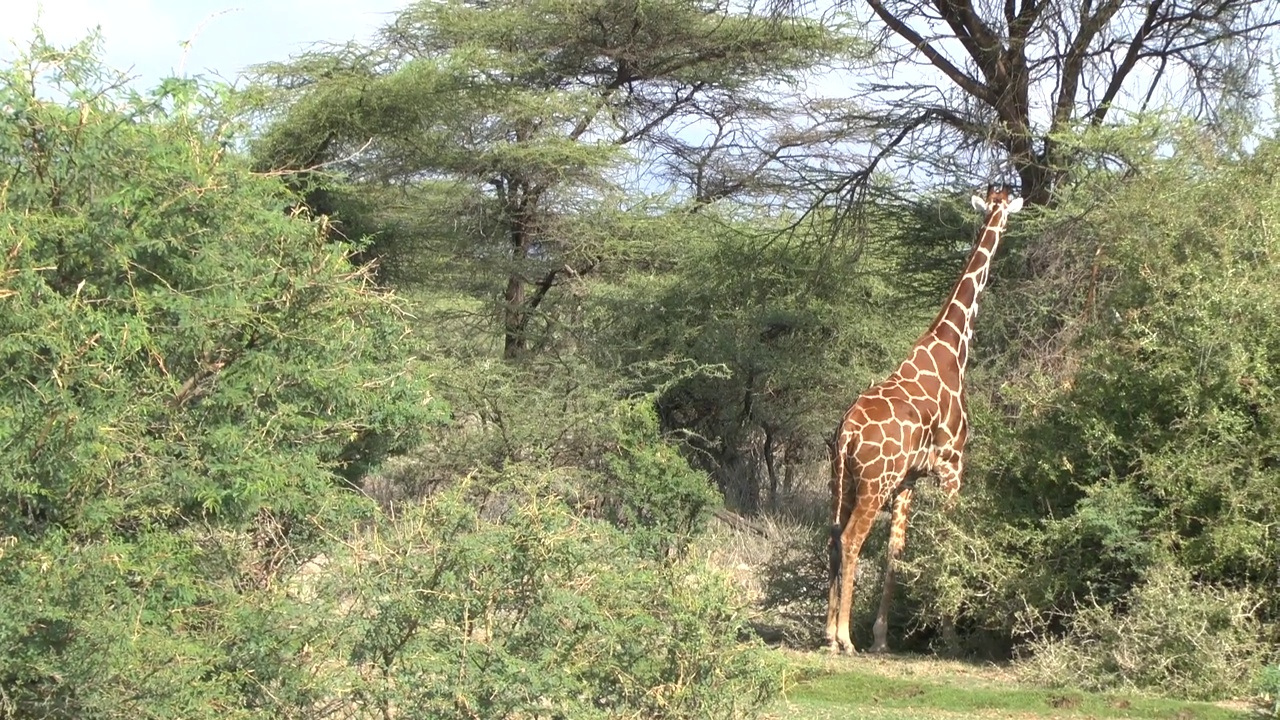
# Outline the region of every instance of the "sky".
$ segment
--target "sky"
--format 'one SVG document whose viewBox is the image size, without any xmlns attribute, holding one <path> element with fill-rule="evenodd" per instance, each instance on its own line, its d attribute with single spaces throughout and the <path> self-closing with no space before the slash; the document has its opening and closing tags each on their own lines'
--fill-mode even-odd
<svg viewBox="0 0 1280 720">
<path fill-rule="evenodd" d="M 407 5 L 409 0 L 4 0 L 4 22 L 0 24 L 0 60 L 9 60 L 28 43 L 37 22 L 54 46 L 65 46 L 82 39 L 96 27 L 102 32 L 105 63 L 134 77 L 140 89 L 154 85 L 163 77 L 178 74 L 215 76 L 231 81 L 250 64 L 285 59 L 304 50 L 312 43 L 368 39 L 376 29 L 390 21 L 390 14 Z M 189 51 L 183 51 L 182 42 L 192 40 Z"/>
<path fill-rule="evenodd" d="M 169 75 L 204 75 L 232 81 L 250 65 L 276 60 L 285 60 L 317 42 L 365 41 L 412 0 L 0 0 L 4 6 L 3 21 L 0 25 L 0 63 L 12 59 L 19 48 L 26 45 L 37 22 L 54 46 L 65 46 L 82 39 L 96 27 L 103 36 L 103 59 L 108 65 L 135 77 L 135 89 L 147 90 Z M 811 91 L 834 97 L 846 96 L 851 85 L 848 76 L 823 77 Z M 912 74 L 916 70 L 902 69 L 901 74 Z M 185 41 L 190 41 L 189 49 L 182 48 Z"/>
</svg>

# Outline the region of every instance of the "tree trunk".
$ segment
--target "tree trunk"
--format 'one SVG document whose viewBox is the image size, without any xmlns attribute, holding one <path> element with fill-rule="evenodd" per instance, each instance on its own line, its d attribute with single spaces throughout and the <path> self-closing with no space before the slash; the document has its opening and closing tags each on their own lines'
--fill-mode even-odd
<svg viewBox="0 0 1280 720">
<path fill-rule="evenodd" d="M 504 333 L 504 360 L 514 360 L 524 355 L 527 350 L 527 339 L 524 332 L 525 281 L 518 273 L 512 273 L 509 277 L 507 285 L 503 295 L 504 307 L 504 317 L 503 321 Z"/>
<path fill-rule="evenodd" d="M 526 291 L 527 280 L 522 271 L 533 243 L 538 199 L 538 193 L 528 188 L 527 183 L 519 180 L 508 180 L 506 184 L 507 192 L 506 213 L 507 231 L 514 268 L 509 276 L 503 299 L 504 360 L 516 360 L 528 351 L 527 325 L 530 306 Z"/>
<path fill-rule="evenodd" d="M 1037 206 L 1047 206 L 1051 202 L 1053 186 L 1053 175 L 1042 161 L 1034 158 L 1029 161 L 1020 161 L 1016 157 L 1014 163 L 1019 176 L 1021 195 L 1026 203 Z"/>
</svg>

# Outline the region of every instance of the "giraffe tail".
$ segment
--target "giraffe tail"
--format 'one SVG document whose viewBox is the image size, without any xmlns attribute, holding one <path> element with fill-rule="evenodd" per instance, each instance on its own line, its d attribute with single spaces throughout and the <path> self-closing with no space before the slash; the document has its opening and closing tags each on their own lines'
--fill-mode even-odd
<svg viewBox="0 0 1280 720">
<path fill-rule="evenodd" d="M 830 577 L 833 579 L 839 576 L 842 556 L 841 539 L 841 526 L 837 523 L 833 523 L 830 530 L 829 553 L 829 567 Z"/>
<path fill-rule="evenodd" d="M 832 473 L 831 488 L 833 496 L 833 520 L 830 530 L 830 538 L 828 546 L 830 576 L 833 583 L 840 572 L 842 554 L 841 541 L 842 528 L 841 523 L 841 512 L 844 502 L 843 494 L 845 489 L 845 467 L 846 459 L 843 448 L 839 446 L 839 428 L 832 438 L 831 444 L 832 458 Z"/>
</svg>

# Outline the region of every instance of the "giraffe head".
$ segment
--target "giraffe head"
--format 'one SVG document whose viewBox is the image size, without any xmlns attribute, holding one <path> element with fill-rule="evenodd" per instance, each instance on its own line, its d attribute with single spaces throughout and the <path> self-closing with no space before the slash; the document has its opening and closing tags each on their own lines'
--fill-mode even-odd
<svg viewBox="0 0 1280 720">
<path fill-rule="evenodd" d="M 994 217 L 998 210 L 1003 210 L 1003 215 L 1006 216 L 1018 212 L 1023 207 L 1023 199 L 1019 197 L 1014 197 L 1010 189 L 1003 185 L 989 185 L 985 198 L 978 195 L 973 195 L 970 200 L 974 208 L 988 218 Z"/>
</svg>

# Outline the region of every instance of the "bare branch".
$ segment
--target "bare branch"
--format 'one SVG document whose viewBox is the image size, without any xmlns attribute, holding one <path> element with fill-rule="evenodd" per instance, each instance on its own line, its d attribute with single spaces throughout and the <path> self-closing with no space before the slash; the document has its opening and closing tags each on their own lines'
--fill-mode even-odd
<svg viewBox="0 0 1280 720">
<path fill-rule="evenodd" d="M 1071 114 L 1077 100 L 1076 96 L 1079 86 L 1087 52 L 1097 36 L 1120 8 L 1121 0 L 1110 0 L 1091 16 L 1082 12 L 1081 24 L 1062 65 L 1060 89 L 1054 109 L 1051 130 L 1055 130 L 1070 119 Z M 1158 6 L 1163 0 L 1155 0 L 1151 5 Z"/>
<path fill-rule="evenodd" d="M 868 4 L 888 27 L 922 53 L 931 63 L 945 74 L 949 79 L 966 92 L 987 102 L 994 105 L 995 97 L 990 88 L 974 79 L 951 63 L 947 58 L 904 22 L 888 11 L 880 0 L 867 0 Z"/>
<path fill-rule="evenodd" d="M 1156 25 L 1164 0 L 1151 0 L 1144 21 L 1130 42 L 1124 58 L 1113 73 L 1111 80 L 1099 103 L 1089 114 L 1091 125 L 1100 125 L 1105 119 L 1106 115 L 1129 75 L 1135 67 L 1149 36 Z"/>
<path fill-rule="evenodd" d="M 934 177 L 947 178 L 956 169 L 956 149 L 1000 145 L 1004 157 L 990 162 L 1011 164 L 1021 178 L 1024 193 L 1032 203 L 1048 202 L 1071 161 L 1053 139 L 1057 132 L 1080 121 L 1100 126 L 1118 106 L 1138 111 L 1153 107 L 1161 88 L 1170 92 L 1167 102 L 1176 109 L 1210 121 L 1220 108 L 1252 101 L 1257 95 L 1257 72 L 1247 59 L 1280 22 L 1272 0 L 927 0 L 867 0 L 874 17 L 901 51 L 919 59 L 919 66 L 939 75 L 888 87 L 869 80 L 857 88 L 874 108 L 882 108 L 886 121 L 878 125 L 886 145 L 926 110 L 946 110 L 929 115 L 928 126 L 948 129 L 944 146 L 932 150 L 901 143 L 894 155 L 900 159 L 915 151 L 928 164 Z M 944 97 L 921 102 L 921 96 L 941 88 Z"/>
</svg>

